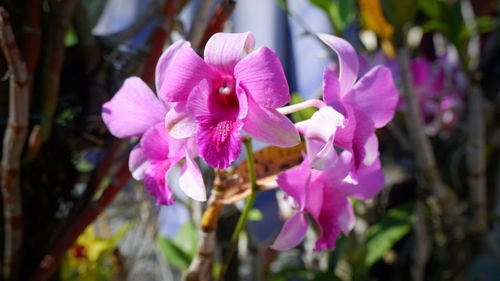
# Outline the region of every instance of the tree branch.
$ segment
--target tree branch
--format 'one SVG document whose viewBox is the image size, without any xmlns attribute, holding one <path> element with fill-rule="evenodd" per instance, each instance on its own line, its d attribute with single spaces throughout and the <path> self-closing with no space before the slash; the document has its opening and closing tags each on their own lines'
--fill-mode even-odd
<svg viewBox="0 0 500 281">
<path fill-rule="evenodd" d="M 9 98 L 9 114 L 7 127 L 4 135 L 2 165 L 2 178 L 1 185 L 3 204 L 4 228 L 4 252 L 2 268 L 3 272 L 3 280 L 12 280 L 16 279 L 21 250 L 22 238 L 22 213 L 20 185 L 20 164 L 22 152 L 27 134 L 29 103 L 29 91 L 28 74 L 25 61 L 23 59 L 11 28 L 7 11 L 2 7 L 0 7 L 0 41 L 3 53 L 11 72 Z"/>
</svg>

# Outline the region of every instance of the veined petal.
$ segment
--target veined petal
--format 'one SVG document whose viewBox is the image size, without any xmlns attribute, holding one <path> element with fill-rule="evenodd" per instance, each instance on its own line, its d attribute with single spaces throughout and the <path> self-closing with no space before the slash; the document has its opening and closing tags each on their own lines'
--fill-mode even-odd
<svg viewBox="0 0 500 281">
<path fill-rule="evenodd" d="M 196 53 L 188 44 L 184 44 L 179 47 L 170 59 L 168 66 L 163 72 L 164 81 L 160 85 L 159 95 L 164 101 L 171 102 L 179 102 L 186 101 L 192 90 L 199 84 L 201 80 L 206 79 L 211 81 L 220 75 L 217 72 L 201 58 Z"/>
<path fill-rule="evenodd" d="M 266 47 L 261 47 L 241 60 L 234 68 L 234 76 L 239 86 L 243 88 L 247 93 L 259 105 L 270 108 L 276 108 L 287 104 L 290 100 L 289 88 L 287 82 L 280 60 L 274 51 Z"/>
<path fill-rule="evenodd" d="M 129 169 L 134 179 L 138 180 L 142 180 L 144 178 L 144 174 L 148 168 L 149 166 L 149 162 L 140 144 L 137 144 L 132 150 L 130 153 L 129 158 Z"/>
<path fill-rule="evenodd" d="M 338 189 L 333 186 L 325 185 L 323 192 L 323 203 L 319 217 L 317 220 L 322 232 L 316 243 L 315 252 L 323 249 L 334 250 L 336 240 L 345 226 L 346 223 L 350 225 L 349 217 L 345 216 L 346 209 L 350 207 L 349 202 L 345 196 Z"/>
<path fill-rule="evenodd" d="M 391 72 L 384 66 L 378 66 L 373 68 L 364 76 L 359 80 L 346 97 L 353 106 L 361 110 L 372 119 L 376 128 L 379 128 L 384 126 L 393 118 L 399 98 L 398 92 L 393 82 Z"/>
<path fill-rule="evenodd" d="M 257 140 L 281 147 L 289 147 L 294 146 L 300 143 L 300 137 L 296 129 L 291 121 L 283 115 L 279 113 L 276 109 L 263 107 L 258 104 L 249 95 L 248 100 L 248 116 L 243 120 L 244 124 L 243 128 L 247 133 L 249 135 Z"/>
<path fill-rule="evenodd" d="M 284 225 L 274 242 L 270 247 L 277 250 L 284 250 L 292 248 L 296 246 L 304 239 L 307 229 L 307 219 L 302 212 L 298 212 L 289 219 Z"/>
<path fill-rule="evenodd" d="M 337 53 L 340 67 L 340 85 L 341 93 L 344 94 L 348 92 L 352 87 L 356 81 L 359 69 L 359 62 L 357 54 L 355 50 L 348 42 L 341 38 L 328 34 L 318 34 L 318 37 L 327 45 L 331 48 Z"/>
<path fill-rule="evenodd" d="M 334 108 L 334 109 L 342 114 L 347 118 L 347 110 L 344 106 L 342 100 L 342 94 L 340 91 L 340 83 L 337 77 L 331 68 L 326 67 L 323 74 L 323 98 L 327 105 Z"/>
<path fill-rule="evenodd" d="M 162 102 L 158 99 L 144 82 L 139 77 L 132 77 L 125 80 L 124 84 L 118 91 L 112 99 L 104 104 L 102 110 L 102 118 L 111 133 L 116 137 L 123 138 L 134 136 L 139 136 L 145 133 L 147 129 L 162 121 L 166 113 L 166 109 Z"/>
<path fill-rule="evenodd" d="M 204 52 L 204 57 L 205 61 L 219 70 L 224 73 L 232 75 L 235 66 L 242 58 L 245 53 L 248 54 L 253 50 L 255 43 L 254 37 L 252 33 L 247 32 L 245 33 L 216 33 L 207 42 Z"/>
<path fill-rule="evenodd" d="M 184 47 L 189 47 L 190 43 L 183 40 L 179 40 L 167 48 L 160 57 L 158 61 L 156 66 L 155 83 L 157 93 L 159 94 L 161 86 L 165 80 L 165 75 L 166 71 L 175 55 L 178 50 Z"/>
<path fill-rule="evenodd" d="M 179 139 L 186 138 L 195 135 L 197 126 L 196 122 L 194 118 L 187 108 L 187 102 L 177 102 L 168 112 L 165 117 L 165 126 L 171 137 Z"/>
<path fill-rule="evenodd" d="M 179 180 L 179 185 L 182 191 L 189 197 L 195 200 L 200 201 L 206 201 L 207 199 L 206 190 L 203 179 L 202 175 L 198 166 L 186 150 L 186 161 L 183 166 Z"/>
<path fill-rule="evenodd" d="M 347 196 L 351 196 L 360 200 L 364 200 L 372 198 L 377 195 L 384 186 L 385 180 L 383 171 L 380 166 L 380 161 L 378 158 L 372 165 L 367 167 L 365 166 L 361 167 L 357 172 L 357 184 L 349 181 L 344 181 L 339 185 L 339 189 Z"/>
<path fill-rule="evenodd" d="M 172 205 L 175 201 L 171 188 L 168 186 L 167 175 L 171 168 L 173 164 L 167 160 L 165 161 L 152 161 L 150 165 L 148 170 L 144 175 L 144 184 L 150 195 L 156 198 L 156 205 Z"/>
<path fill-rule="evenodd" d="M 279 175 L 277 181 L 278 185 L 283 191 L 294 199 L 299 205 L 302 212 L 306 206 L 311 175 L 311 169 L 308 161 L 306 159 L 301 163 L 300 167 L 291 169 Z"/>
<path fill-rule="evenodd" d="M 154 126 L 147 131 L 143 136 L 140 141 L 141 146 L 144 152 L 148 159 L 155 160 L 164 160 L 168 158 L 169 152 L 169 140 L 171 139 L 168 134 L 162 122 Z"/>
</svg>

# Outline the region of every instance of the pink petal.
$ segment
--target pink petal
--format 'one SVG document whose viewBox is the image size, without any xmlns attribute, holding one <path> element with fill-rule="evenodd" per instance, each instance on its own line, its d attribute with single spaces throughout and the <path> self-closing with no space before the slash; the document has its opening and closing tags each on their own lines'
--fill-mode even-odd
<svg viewBox="0 0 500 281">
<path fill-rule="evenodd" d="M 260 48 L 241 60 L 235 67 L 234 72 L 234 76 L 237 81 L 239 86 L 243 88 L 249 96 L 251 96 L 256 103 L 264 107 L 275 108 L 285 105 L 290 101 L 290 96 L 287 82 L 280 60 L 274 51 L 266 47 L 260 47 Z"/>
<path fill-rule="evenodd" d="M 346 97 L 351 105 L 361 110 L 373 120 L 376 128 L 379 128 L 384 126 L 393 118 L 399 98 L 398 92 L 394 84 L 390 70 L 384 66 L 378 66 L 373 68 L 364 76 L 358 81 L 351 91 Z"/>
<path fill-rule="evenodd" d="M 206 201 L 207 199 L 206 190 L 203 179 L 202 175 L 198 166 L 189 154 L 190 153 L 186 153 L 186 161 L 183 166 L 179 180 L 179 185 L 182 191 L 189 197 L 195 200 L 200 201 Z"/>
<path fill-rule="evenodd" d="M 293 198 L 300 206 L 300 210 L 304 209 L 306 205 L 311 175 L 311 169 L 308 161 L 304 160 L 300 166 L 301 167 L 291 169 L 279 175 L 277 181 L 278 185 L 285 193 Z"/>
<path fill-rule="evenodd" d="M 145 131 L 159 122 L 161 122 L 166 113 L 166 109 L 162 102 L 156 98 L 156 97 L 146 84 L 139 77 L 132 77 L 125 80 L 123 85 L 111 100 L 105 103 L 102 110 L 102 118 L 111 133 L 116 137 L 123 138 L 134 136 L 139 136 L 145 133 Z"/>
<path fill-rule="evenodd" d="M 431 76 L 431 66 L 429 62 L 425 59 L 423 58 L 418 58 L 414 60 L 413 60 L 411 64 L 411 70 L 413 78 L 413 82 L 415 87 L 420 87 L 425 86 L 425 85 L 428 81 L 428 80 Z"/>
<path fill-rule="evenodd" d="M 186 101 L 190 93 L 202 79 L 207 79 L 211 81 L 219 76 L 219 74 L 201 58 L 200 58 L 188 44 L 184 44 L 176 50 L 174 55 L 170 58 L 168 66 L 163 72 L 164 80 L 160 86 L 159 95 L 164 101 L 173 102 L 177 102 Z"/>
<path fill-rule="evenodd" d="M 339 221 L 339 225 L 342 231 L 345 235 L 348 235 L 350 231 L 354 228 L 356 221 L 356 219 L 352 204 L 349 198 L 347 198 L 347 203 L 345 207 L 339 215 L 338 219 Z"/>
<path fill-rule="evenodd" d="M 175 56 L 178 50 L 184 47 L 189 47 L 189 43 L 183 40 L 179 40 L 167 48 L 163 53 L 159 59 L 156 66 L 155 82 L 156 88 L 158 94 L 162 85 L 165 80 L 166 76 L 165 75 L 166 71 L 170 64 L 172 60 Z"/>
<path fill-rule="evenodd" d="M 378 159 L 379 155 L 378 144 L 378 139 L 375 133 L 373 133 L 368 139 L 365 145 L 364 149 L 366 154 L 364 159 L 363 161 L 363 165 L 368 166 L 369 166 L 374 163 L 374 161 Z"/>
<path fill-rule="evenodd" d="M 158 123 L 147 131 L 143 136 L 140 141 L 141 146 L 144 152 L 148 159 L 155 160 L 164 160 L 168 158 L 169 150 L 169 142 L 171 138 L 162 123 Z"/>
<path fill-rule="evenodd" d="M 131 172 L 134 179 L 138 180 L 142 180 L 144 177 L 144 173 L 145 173 L 149 166 L 149 162 L 140 144 L 137 144 L 132 150 L 130 153 L 129 158 L 129 169 Z"/>
<path fill-rule="evenodd" d="M 168 112 L 165 117 L 165 125 L 171 137 L 179 139 L 193 136 L 196 132 L 197 125 L 192 114 L 188 111 L 186 102 L 177 102 Z"/>
<path fill-rule="evenodd" d="M 330 167 L 329 169 L 324 171 L 320 171 L 317 176 L 315 180 L 319 181 L 333 185 L 337 185 L 343 182 L 343 179 L 348 175 L 351 170 L 353 166 L 353 157 L 351 152 L 344 150 L 339 156 L 334 166 Z"/>
<path fill-rule="evenodd" d="M 352 150 L 354 158 L 355 167 L 358 167 L 364 162 L 367 155 L 365 149 L 368 139 L 374 134 L 375 130 L 374 124 L 371 118 L 367 116 L 364 112 L 360 111 L 355 111 L 356 120 L 357 124 L 356 126 L 352 143 Z"/>
<path fill-rule="evenodd" d="M 253 50 L 255 43 L 254 35 L 248 32 L 246 33 L 216 33 L 207 42 L 204 53 L 204 57 L 205 61 L 219 70 L 224 73 L 232 75 L 235 66 L 241 59 L 244 54 L 249 53 Z"/>
<path fill-rule="evenodd" d="M 331 68 L 326 67 L 323 73 L 323 98 L 326 103 L 345 116 L 347 116 L 347 111 L 344 106 L 342 100 L 342 94 L 340 91 L 340 83 L 337 77 Z"/>
<path fill-rule="evenodd" d="M 372 165 L 367 167 L 363 166 L 357 172 L 357 183 L 348 182 L 344 182 L 339 185 L 339 187 L 346 196 L 351 196 L 360 200 L 364 200 L 372 198 L 377 195 L 384 186 L 385 180 L 383 172 L 380 166 L 380 161 L 378 158 Z"/>
<path fill-rule="evenodd" d="M 171 188 L 168 186 L 167 175 L 172 166 L 168 160 L 166 161 L 152 161 L 150 167 L 144 175 L 144 184 L 150 195 L 156 198 L 156 205 L 172 205 L 175 201 Z"/>
<path fill-rule="evenodd" d="M 298 245 L 304 238 L 306 234 L 307 228 L 307 219 L 302 212 L 298 212 L 289 219 L 284 225 L 274 242 L 270 247 L 277 250 L 284 250 L 292 248 Z"/>
<path fill-rule="evenodd" d="M 244 124 L 243 128 L 247 133 L 247 134 L 257 140 L 281 147 L 289 147 L 297 145 L 300 143 L 300 137 L 296 129 L 291 121 L 276 110 L 271 108 L 262 107 L 253 100 L 252 97 L 248 97 L 248 116 L 243 120 Z"/>
<path fill-rule="evenodd" d="M 334 250 L 336 241 L 346 223 L 350 225 L 349 217 L 346 217 L 345 213 L 348 212 L 348 208 L 352 207 L 346 197 L 338 189 L 333 186 L 325 186 L 323 193 L 323 203 L 319 217 L 317 221 L 322 231 L 321 236 L 317 239 L 315 250 L 318 251 L 323 249 Z"/>
<path fill-rule="evenodd" d="M 340 85 L 341 93 L 344 94 L 348 92 L 352 87 L 356 81 L 359 69 L 359 62 L 358 57 L 355 50 L 348 42 L 341 38 L 332 35 L 326 34 L 317 34 L 320 39 L 337 53 L 340 67 Z"/>
</svg>

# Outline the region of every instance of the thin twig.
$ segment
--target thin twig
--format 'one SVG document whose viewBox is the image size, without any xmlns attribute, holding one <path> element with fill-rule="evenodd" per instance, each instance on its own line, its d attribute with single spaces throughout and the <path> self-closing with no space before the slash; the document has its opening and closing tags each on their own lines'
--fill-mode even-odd
<svg viewBox="0 0 500 281">
<path fill-rule="evenodd" d="M 0 41 L 3 53 L 11 72 L 9 98 L 9 114 L 7 127 L 4 135 L 2 165 L 2 178 L 1 185 L 3 204 L 4 228 L 4 249 L 2 269 L 3 271 L 3 280 L 15 280 L 17 273 L 21 251 L 22 237 L 22 213 L 20 183 L 20 164 L 22 152 L 27 135 L 29 103 L 29 91 L 28 74 L 25 61 L 24 61 L 14 36 L 10 23 L 7 11 L 2 7 L 0 7 Z"/>
<path fill-rule="evenodd" d="M 191 45 L 194 49 L 198 49 L 205 33 L 207 25 L 208 17 L 212 9 L 213 3 L 214 5 L 215 0 L 204 0 L 198 8 L 198 10 L 195 19 L 192 23 L 188 37 L 188 41 L 190 41 Z"/>
<path fill-rule="evenodd" d="M 46 142 L 49 138 L 51 134 L 52 123 L 52 119 L 56 109 L 59 94 L 60 78 L 64 59 L 65 49 L 65 44 L 64 40 L 70 25 L 71 19 L 77 6 L 78 0 L 62 0 L 56 7 L 52 7 L 55 11 L 53 15 L 54 22 L 50 31 L 48 52 L 45 57 L 42 80 L 43 104 L 42 109 L 41 132 L 41 138 L 42 142 Z"/>
<path fill-rule="evenodd" d="M 405 119 L 412 145 L 414 149 L 418 166 L 422 173 L 425 181 L 425 186 L 429 186 L 438 200 L 442 202 L 445 201 L 447 196 L 444 187 L 442 180 L 437 168 L 435 158 L 430 141 L 429 140 L 425 133 L 421 115 L 419 109 L 411 75 L 411 71 L 409 65 L 409 55 L 406 46 L 403 46 L 398 49 L 398 53 L 397 57 L 402 74 L 402 82 L 404 90 L 404 96 L 407 109 Z"/>
<path fill-rule="evenodd" d="M 414 230 L 416 238 L 416 245 L 414 255 L 414 262 L 412 266 L 412 279 L 415 281 L 420 281 L 425 280 L 425 267 L 427 263 L 429 255 L 429 238 L 427 232 L 427 227 L 425 218 L 423 202 L 421 200 L 417 200 L 416 205 L 416 219 L 414 225 Z"/>
<path fill-rule="evenodd" d="M 486 168 L 485 149 L 485 125 L 482 92 L 478 84 L 478 80 L 477 68 L 479 56 L 480 40 L 479 36 L 476 32 L 475 15 L 470 1 L 462 0 L 462 12 L 464 20 L 471 31 L 471 34 L 467 56 L 459 50 L 460 54 L 459 56 L 463 70 L 466 76 L 469 102 L 467 130 L 467 148 L 466 153 L 469 193 L 474 217 L 473 230 L 478 233 L 483 233 L 487 231 L 486 187 L 486 183 L 485 172 Z"/>
<path fill-rule="evenodd" d="M 205 46 L 210 37 L 215 33 L 223 31 L 224 26 L 227 21 L 231 15 L 236 5 L 236 1 L 232 0 L 223 0 L 217 7 L 214 13 L 211 18 L 210 22 L 204 34 L 203 38 L 199 44 L 199 49 L 204 49 Z"/>
</svg>

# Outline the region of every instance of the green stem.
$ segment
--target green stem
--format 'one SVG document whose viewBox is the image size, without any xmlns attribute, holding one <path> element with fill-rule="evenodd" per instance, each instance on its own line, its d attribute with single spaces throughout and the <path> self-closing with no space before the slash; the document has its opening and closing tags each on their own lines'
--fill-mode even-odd
<svg viewBox="0 0 500 281">
<path fill-rule="evenodd" d="M 245 225 L 249 214 L 255 201 L 258 190 L 258 186 L 256 181 L 255 166 L 251 142 L 251 137 L 245 137 L 243 141 L 245 149 L 247 156 L 247 162 L 249 177 L 251 188 L 251 195 L 247 198 L 245 206 L 240 216 L 235 229 L 231 238 L 231 242 L 230 247 L 227 252 L 222 265 L 218 276 L 217 281 L 221 281 L 224 280 L 224 276 L 228 268 L 236 248 L 239 236 Z"/>
</svg>

